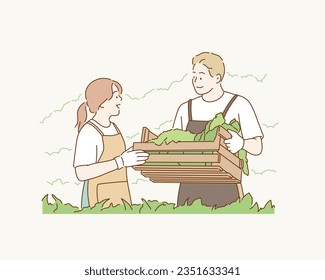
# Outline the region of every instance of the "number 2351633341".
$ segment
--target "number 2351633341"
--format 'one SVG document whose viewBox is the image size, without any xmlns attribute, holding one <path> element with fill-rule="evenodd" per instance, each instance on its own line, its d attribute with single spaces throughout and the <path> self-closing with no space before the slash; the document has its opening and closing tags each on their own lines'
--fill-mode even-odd
<svg viewBox="0 0 325 280">
<path fill-rule="evenodd" d="M 236 275 L 240 276 L 240 274 L 239 267 L 177 267 L 177 275 L 232 275 Z"/>
</svg>

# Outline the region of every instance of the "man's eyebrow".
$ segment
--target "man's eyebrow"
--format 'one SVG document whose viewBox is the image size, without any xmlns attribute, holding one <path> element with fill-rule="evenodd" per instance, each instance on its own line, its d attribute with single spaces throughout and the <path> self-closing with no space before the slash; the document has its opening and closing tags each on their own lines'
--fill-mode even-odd
<svg viewBox="0 0 325 280">
<path fill-rule="evenodd" d="M 205 73 L 203 72 L 199 72 L 199 74 L 204 74 L 205 76 Z"/>
<path fill-rule="evenodd" d="M 194 71 L 191 72 L 194 74 L 196 74 L 196 72 Z"/>
</svg>

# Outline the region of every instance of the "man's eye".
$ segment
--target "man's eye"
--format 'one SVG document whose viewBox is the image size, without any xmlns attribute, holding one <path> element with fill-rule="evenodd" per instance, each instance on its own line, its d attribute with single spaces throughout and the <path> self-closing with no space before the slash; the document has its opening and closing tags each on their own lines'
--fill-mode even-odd
<svg viewBox="0 0 325 280">
<path fill-rule="evenodd" d="M 200 79 L 201 80 L 202 80 L 201 76 Z"/>
</svg>

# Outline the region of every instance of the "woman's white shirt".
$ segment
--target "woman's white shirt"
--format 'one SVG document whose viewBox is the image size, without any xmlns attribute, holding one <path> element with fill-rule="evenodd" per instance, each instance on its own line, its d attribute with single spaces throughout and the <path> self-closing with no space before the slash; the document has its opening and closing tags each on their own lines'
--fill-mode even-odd
<svg viewBox="0 0 325 280">
<path fill-rule="evenodd" d="M 89 165 L 98 162 L 103 151 L 103 140 L 101 134 L 91 125 L 86 123 L 79 132 L 76 143 L 74 161 L 74 167 L 85 165 Z M 112 123 L 107 127 L 102 126 L 94 120 L 90 120 L 95 126 L 101 130 L 104 135 L 114 135 L 118 134 L 115 127 Z"/>
<path fill-rule="evenodd" d="M 249 101 L 242 96 L 238 96 L 229 109 L 227 113 L 225 118 L 225 122 L 228 123 L 234 119 L 235 119 L 239 122 L 241 126 L 241 130 L 243 139 L 248 139 L 260 136 L 263 138 L 263 134 L 257 118 L 253 108 Z M 225 91 L 221 98 L 215 101 L 209 102 L 206 101 L 200 96 L 192 100 L 192 119 L 199 121 L 208 121 L 214 118 L 217 113 L 223 112 L 227 105 L 230 101 L 234 95 L 234 94 Z M 173 127 L 175 129 L 176 128 L 186 130 L 186 127 L 189 120 L 188 113 L 188 102 L 184 102 L 186 103 L 181 104 L 176 114 L 176 115 Z"/>
</svg>

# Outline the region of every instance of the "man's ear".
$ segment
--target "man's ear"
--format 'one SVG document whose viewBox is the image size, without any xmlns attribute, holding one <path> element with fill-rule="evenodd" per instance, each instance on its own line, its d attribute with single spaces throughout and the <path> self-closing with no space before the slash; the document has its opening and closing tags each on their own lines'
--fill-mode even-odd
<svg viewBox="0 0 325 280">
<path fill-rule="evenodd" d="M 217 74 L 215 77 L 217 85 L 219 82 L 221 82 L 221 78 L 220 74 Z"/>
</svg>

